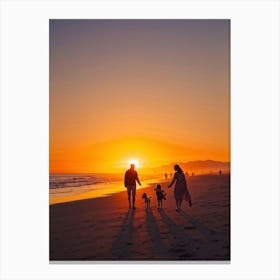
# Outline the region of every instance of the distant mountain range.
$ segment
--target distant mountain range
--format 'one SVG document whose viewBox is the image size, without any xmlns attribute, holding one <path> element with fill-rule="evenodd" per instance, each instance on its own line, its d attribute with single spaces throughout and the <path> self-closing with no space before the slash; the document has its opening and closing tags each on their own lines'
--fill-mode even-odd
<svg viewBox="0 0 280 280">
<path fill-rule="evenodd" d="M 149 171 L 153 173 L 167 173 L 174 172 L 174 168 L 173 168 L 175 164 L 179 164 L 179 165 L 185 173 L 189 173 L 189 174 L 193 173 L 198 174 L 206 174 L 217 173 L 221 170 L 224 173 L 229 173 L 230 171 L 230 162 L 225 162 L 209 160 L 198 160 L 200 161 L 195 161 L 183 162 L 173 163 L 166 165 L 154 168 L 149 168 Z"/>
</svg>

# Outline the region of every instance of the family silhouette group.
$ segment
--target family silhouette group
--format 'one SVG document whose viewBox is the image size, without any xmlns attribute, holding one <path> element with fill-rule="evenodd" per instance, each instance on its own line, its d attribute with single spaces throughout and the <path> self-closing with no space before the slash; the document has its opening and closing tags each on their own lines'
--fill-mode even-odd
<svg viewBox="0 0 280 280">
<path fill-rule="evenodd" d="M 175 182 L 174 192 L 174 196 L 176 204 L 176 212 L 180 212 L 183 200 L 188 201 L 190 208 L 192 205 L 191 196 L 187 186 L 186 178 L 184 173 L 177 163 L 174 167 L 175 172 L 173 176 L 172 180 L 168 186 L 168 188 L 171 188 Z M 129 169 L 125 173 L 124 180 L 124 184 L 127 189 L 129 208 L 134 210 L 136 209 L 135 205 L 136 191 L 136 183 L 138 183 L 141 187 L 141 183 L 138 177 L 138 173 L 135 169 L 135 164 L 131 164 Z M 162 209 L 162 201 L 166 199 L 166 193 L 162 189 L 160 184 L 157 184 L 155 189 L 157 199 L 158 209 Z M 145 192 L 142 197 L 145 202 L 145 207 L 146 209 L 150 208 L 150 202 L 151 198 Z"/>
</svg>

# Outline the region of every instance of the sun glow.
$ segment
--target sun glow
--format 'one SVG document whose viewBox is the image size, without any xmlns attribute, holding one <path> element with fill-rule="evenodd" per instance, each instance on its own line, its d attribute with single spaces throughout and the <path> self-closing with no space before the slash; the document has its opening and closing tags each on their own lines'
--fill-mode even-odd
<svg viewBox="0 0 280 280">
<path fill-rule="evenodd" d="M 129 166 L 132 164 L 136 165 L 135 166 L 135 168 L 139 168 L 139 161 L 135 159 L 131 159 L 130 161 L 129 159 Z"/>
</svg>

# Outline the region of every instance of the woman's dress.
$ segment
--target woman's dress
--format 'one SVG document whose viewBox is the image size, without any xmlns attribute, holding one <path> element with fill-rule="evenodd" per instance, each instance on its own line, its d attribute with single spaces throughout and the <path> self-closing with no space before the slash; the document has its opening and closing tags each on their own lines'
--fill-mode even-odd
<svg viewBox="0 0 280 280">
<path fill-rule="evenodd" d="M 186 176 L 182 173 L 175 172 L 177 173 L 174 174 L 174 178 L 176 181 L 174 191 L 174 196 L 176 200 L 181 200 L 186 199 L 184 200 L 190 201 L 190 195 L 187 187 L 187 183 L 185 177 Z"/>
</svg>

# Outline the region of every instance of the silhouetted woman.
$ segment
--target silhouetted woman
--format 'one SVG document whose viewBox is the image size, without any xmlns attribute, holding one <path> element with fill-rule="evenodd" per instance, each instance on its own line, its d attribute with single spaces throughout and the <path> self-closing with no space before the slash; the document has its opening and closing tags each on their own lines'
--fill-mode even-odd
<svg viewBox="0 0 280 280">
<path fill-rule="evenodd" d="M 189 206 L 191 207 L 192 206 L 191 197 L 187 187 L 187 184 L 185 176 L 182 170 L 179 165 L 176 164 L 174 167 L 175 173 L 172 181 L 169 185 L 168 188 L 172 187 L 172 186 L 175 181 L 174 195 L 176 202 L 176 210 L 177 212 L 180 211 L 182 202 L 183 200 L 184 199 L 189 202 Z"/>
</svg>

